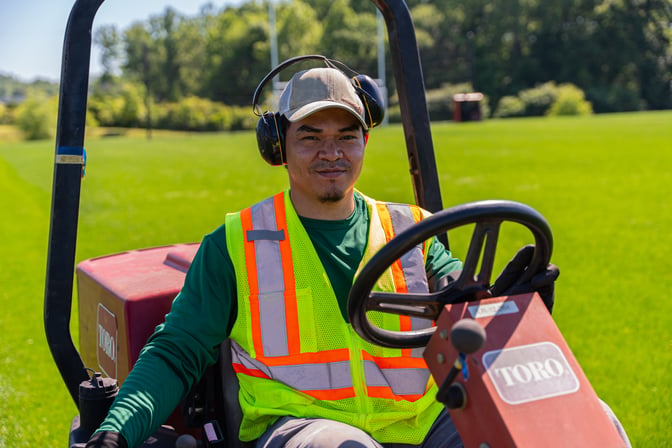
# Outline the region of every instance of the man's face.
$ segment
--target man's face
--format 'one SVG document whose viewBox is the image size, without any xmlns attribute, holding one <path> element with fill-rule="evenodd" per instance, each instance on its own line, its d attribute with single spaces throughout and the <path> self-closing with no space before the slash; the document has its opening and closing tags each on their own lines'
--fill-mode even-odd
<svg viewBox="0 0 672 448">
<path fill-rule="evenodd" d="M 351 198 L 355 183 L 361 172 L 365 147 L 364 132 L 357 118 L 347 111 L 336 108 L 330 108 L 315 113 L 300 121 L 290 123 L 285 135 L 287 165 L 292 193 L 292 199 L 307 204 L 327 205 Z"/>
</svg>

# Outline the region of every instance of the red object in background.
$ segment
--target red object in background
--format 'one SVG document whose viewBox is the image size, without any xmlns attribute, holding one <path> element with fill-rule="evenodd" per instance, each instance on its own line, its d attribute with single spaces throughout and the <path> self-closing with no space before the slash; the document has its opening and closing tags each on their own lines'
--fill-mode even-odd
<svg viewBox="0 0 672 448">
<path fill-rule="evenodd" d="M 85 366 L 103 372 L 106 376 L 116 378 L 121 385 L 130 372 L 147 340 L 153 333 L 156 326 L 162 323 L 172 304 L 173 300 L 182 287 L 185 275 L 200 244 L 193 243 L 130 251 L 82 261 L 77 267 L 77 278 L 80 326 L 79 331 L 80 353 Z M 184 431 L 180 424 L 177 409 L 167 424 Z"/>
<path fill-rule="evenodd" d="M 472 318 L 485 328 L 487 336 L 483 347 L 467 358 L 468 380 L 459 374 L 455 382 L 460 383 L 466 391 L 467 403 L 463 409 L 450 410 L 451 417 L 466 447 L 545 447 L 625 447 L 624 443 L 602 406 L 596 394 L 539 296 L 535 293 L 447 305 L 437 320 L 437 329 L 425 351 L 424 357 L 437 383 L 441 385 L 459 355 L 446 336 L 456 322 L 463 318 Z"/>
</svg>

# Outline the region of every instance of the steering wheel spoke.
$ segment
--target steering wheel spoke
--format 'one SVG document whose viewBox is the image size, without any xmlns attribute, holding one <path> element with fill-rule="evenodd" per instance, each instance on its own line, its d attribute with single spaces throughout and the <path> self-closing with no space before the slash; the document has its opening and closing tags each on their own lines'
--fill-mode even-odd
<svg viewBox="0 0 672 448">
<path fill-rule="evenodd" d="M 437 294 L 432 293 L 426 294 L 419 294 L 417 293 L 409 294 L 372 291 L 366 305 L 368 311 L 377 311 L 394 314 L 398 314 L 423 318 L 435 320 L 440 311 L 441 305 L 437 298 Z"/>
<path fill-rule="evenodd" d="M 478 286 L 485 290 L 490 286 L 500 228 L 502 223 L 502 219 L 488 219 L 481 222 L 476 223 L 472 236 L 469 248 L 463 266 L 463 272 L 464 278 L 463 287 L 474 286 Z M 480 263 L 480 269 L 478 273 L 476 272 Z"/>
</svg>

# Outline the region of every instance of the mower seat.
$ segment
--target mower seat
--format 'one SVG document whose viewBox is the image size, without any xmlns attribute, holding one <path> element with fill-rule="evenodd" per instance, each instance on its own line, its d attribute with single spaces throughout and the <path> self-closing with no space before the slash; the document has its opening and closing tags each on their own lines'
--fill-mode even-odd
<svg viewBox="0 0 672 448">
<path fill-rule="evenodd" d="M 238 380 L 232 366 L 231 347 L 230 339 L 226 339 L 220 346 L 220 353 L 219 360 L 216 366 L 216 401 L 215 405 L 216 413 L 219 422 L 222 427 L 223 437 L 226 441 L 226 448 L 250 448 L 254 446 L 255 442 L 246 442 L 240 441 L 238 437 L 240 425 L 242 418 L 242 413 L 238 398 L 239 396 L 239 385 Z"/>
</svg>

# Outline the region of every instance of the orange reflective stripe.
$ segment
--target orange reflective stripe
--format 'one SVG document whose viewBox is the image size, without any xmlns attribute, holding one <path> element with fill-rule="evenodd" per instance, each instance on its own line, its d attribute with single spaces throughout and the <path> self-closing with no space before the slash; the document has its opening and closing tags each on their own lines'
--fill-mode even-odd
<svg viewBox="0 0 672 448">
<path fill-rule="evenodd" d="M 361 354 L 363 360 L 375 362 L 380 368 L 428 368 L 424 358 L 411 358 L 402 356 L 398 357 L 375 357 L 366 352 L 362 351 Z"/>
<path fill-rule="evenodd" d="M 258 295 L 258 284 L 256 268 L 256 259 L 253 241 L 248 241 L 245 237 L 244 245 L 248 282 L 251 295 Z M 240 216 L 244 235 L 247 230 L 252 229 L 251 209 L 248 208 L 241 211 Z"/>
<path fill-rule="evenodd" d="M 394 236 L 394 231 L 392 227 L 392 222 L 389 211 L 385 203 L 377 202 L 376 205 L 382 226 L 386 236 L 386 241 L 389 242 Z"/>
<path fill-rule="evenodd" d="M 423 217 L 422 212 L 420 208 L 416 206 L 411 205 L 409 206 L 413 215 L 414 220 L 416 223 L 423 219 Z"/>
<path fill-rule="evenodd" d="M 400 258 L 393 263 L 391 267 L 392 269 L 395 287 L 397 293 L 407 293 L 407 287 Z"/>
<path fill-rule="evenodd" d="M 346 388 L 329 390 L 302 390 L 302 392 L 316 399 L 321 400 L 338 400 L 350 398 L 355 397 L 355 392 L 353 387 Z"/>
<path fill-rule="evenodd" d="M 248 368 L 243 365 L 239 363 L 232 363 L 232 366 L 235 373 L 240 374 L 244 374 L 253 377 L 271 379 L 265 373 L 258 369 L 252 368 Z"/>
<path fill-rule="evenodd" d="M 298 314 L 298 310 L 296 298 L 296 290 L 294 270 L 292 259 L 291 246 L 287 226 L 286 213 L 284 199 L 284 193 L 279 193 L 274 196 L 274 205 L 276 217 L 277 228 L 284 230 L 286 235 L 285 239 L 279 242 L 285 288 L 284 292 L 285 302 L 285 315 L 287 331 L 287 337 L 288 353 L 291 354 L 299 353 L 301 348 L 300 341 Z"/>
<path fill-rule="evenodd" d="M 389 387 L 383 386 L 367 386 L 367 396 L 374 398 L 379 398 L 392 399 L 396 401 L 400 401 L 403 400 L 412 402 L 422 398 L 425 394 L 418 394 L 396 395 Z"/>
<path fill-rule="evenodd" d="M 255 351 L 258 355 L 263 356 L 263 347 L 260 326 L 260 317 L 258 297 L 259 292 L 258 285 L 255 250 L 254 241 L 249 241 L 244 237 L 244 246 L 246 267 L 250 296 L 251 325 L 253 344 Z M 243 232 L 245 236 L 247 230 L 253 229 L 251 213 L 251 208 L 247 208 L 241 211 L 240 215 Z"/>
<path fill-rule="evenodd" d="M 279 357 L 264 357 L 263 359 L 259 358 L 265 365 L 269 366 L 299 365 L 297 364 L 315 364 L 335 362 L 345 361 L 349 361 L 349 349 L 345 348 L 343 349 L 326 350 L 318 352 L 302 353 Z"/>
<path fill-rule="evenodd" d="M 411 331 L 412 329 L 412 321 L 410 316 L 404 316 L 400 315 L 400 331 Z M 401 351 L 403 356 L 408 357 L 412 356 L 412 349 L 410 348 L 402 348 Z"/>
</svg>

